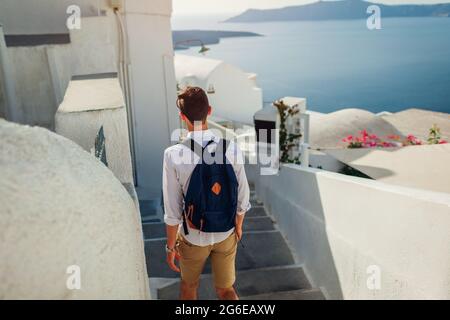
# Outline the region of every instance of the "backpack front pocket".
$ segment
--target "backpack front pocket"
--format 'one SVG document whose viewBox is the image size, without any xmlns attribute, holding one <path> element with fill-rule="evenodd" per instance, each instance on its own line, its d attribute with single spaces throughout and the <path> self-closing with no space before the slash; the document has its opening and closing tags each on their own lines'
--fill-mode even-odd
<svg viewBox="0 0 450 320">
<path fill-rule="evenodd" d="M 203 230 L 205 232 L 224 232 L 228 231 L 234 227 L 233 215 L 226 211 L 208 211 L 204 213 L 203 217 L 205 224 Z"/>
</svg>

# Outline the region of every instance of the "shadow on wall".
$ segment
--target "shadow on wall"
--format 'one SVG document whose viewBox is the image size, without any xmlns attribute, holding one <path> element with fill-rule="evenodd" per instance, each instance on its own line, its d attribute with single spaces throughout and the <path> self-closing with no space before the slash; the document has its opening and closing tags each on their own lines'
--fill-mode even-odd
<svg viewBox="0 0 450 320">
<path fill-rule="evenodd" d="M 5 118 L 6 116 L 5 112 L 6 106 L 5 100 L 3 92 L 3 85 L 4 84 L 0 83 L 0 118 Z M 2 81 L 1 78 L 0 76 L 0 81 Z"/>
<path fill-rule="evenodd" d="M 268 212 L 274 217 L 302 264 L 314 287 L 320 287 L 328 298 L 339 299 L 449 299 L 449 284 L 442 279 L 448 279 L 449 265 L 448 255 L 450 242 L 449 228 L 450 224 L 450 198 L 448 194 L 397 186 L 368 179 L 363 179 L 284 163 L 277 175 L 265 176 L 259 175 L 259 168 L 255 166 L 246 168 L 255 183 L 258 198 L 263 201 Z"/>
<path fill-rule="evenodd" d="M 379 179 L 388 177 L 396 175 L 395 174 L 395 172 L 381 167 L 362 165 L 350 165 L 350 167 L 352 167 L 360 172 L 368 178 L 373 179 Z"/>
<path fill-rule="evenodd" d="M 273 176 L 260 176 L 259 167 L 255 165 L 246 165 L 246 171 L 250 182 L 255 184 L 258 199 L 262 200 L 269 214 L 273 216 L 287 240 L 296 259 L 296 263 L 304 265 L 305 272 L 314 287 L 320 287 L 327 298 L 336 299 L 344 299 L 339 278 L 330 246 L 327 233 L 323 207 L 317 180 L 315 175 L 308 175 L 302 184 L 297 184 L 293 181 L 288 181 L 296 178 L 282 169 L 279 174 L 285 179 L 286 185 L 298 185 L 301 189 L 291 190 L 287 188 L 277 189 L 277 185 L 271 182 Z M 304 205 L 301 207 L 289 200 L 289 193 L 296 193 Z M 312 212 L 308 212 L 303 208 L 313 208 Z M 320 282 L 316 281 L 317 275 L 320 275 Z"/>
</svg>

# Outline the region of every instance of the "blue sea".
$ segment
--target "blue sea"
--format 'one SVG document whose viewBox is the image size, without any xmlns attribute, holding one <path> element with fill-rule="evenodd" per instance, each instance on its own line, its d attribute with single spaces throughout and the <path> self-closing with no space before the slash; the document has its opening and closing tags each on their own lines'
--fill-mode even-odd
<svg viewBox="0 0 450 320">
<path fill-rule="evenodd" d="M 328 113 L 339 109 L 351 107 L 366 109 L 373 112 L 389 111 L 394 112 L 414 107 L 450 113 L 450 18 L 382 18 L 382 29 L 372 31 L 367 28 L 365 20 L 254 23 L 221 23 L 227 16 L 201 16 L 191 17 L 186 16 L 172 18 L 172 26 L 173 30 L 193 29 L 251 31 L 265 36 L 222 39 L 219 44 L 207 46 L 211 49 L 205 56 L 220 59 L 237 66 L 247 72 L 253 72 L 258 74 L 257 84 L 263 89 L 265 102 L 269 102 L 285 96 L 307 97 L 308 109 Z M 198 56 L 198 47 L 178 52 Z"/>
</svg>

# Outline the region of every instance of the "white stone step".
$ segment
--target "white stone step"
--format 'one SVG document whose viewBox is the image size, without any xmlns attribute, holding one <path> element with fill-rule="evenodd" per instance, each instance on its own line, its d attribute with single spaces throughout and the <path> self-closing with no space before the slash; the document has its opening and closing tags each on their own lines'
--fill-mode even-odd
<svg viewBox="0 0 450 320">
<path fill-rule="evenodd" d="M 249 296 L 240 298 L 243 300 L 325 300 L 323 293 L 318 289 L 300 289 L 298 290 L 284 291 L 267 293 Z"/>
</svg>

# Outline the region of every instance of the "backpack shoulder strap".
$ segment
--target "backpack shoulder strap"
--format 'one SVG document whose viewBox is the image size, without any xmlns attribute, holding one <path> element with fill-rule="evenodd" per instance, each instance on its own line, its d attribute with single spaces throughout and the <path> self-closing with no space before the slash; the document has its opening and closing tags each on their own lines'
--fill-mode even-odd
<svg viewBox="0 0 450 320">
<path fill-rule="evenodd" d="M 203 162 L 203 153 L 206 148 L 212 143 L 214 142 L 214 140 L 210 140 L 206 145 L 207 146 L 203 147 L 193 140 L 194 139 L 189 138 L 187 139 L 186 139 L 182 142 L 180 144 L 185 146 L 190 149 L 193 153 L 197 154 L 202 160 Z M 184 207 L 182 214 L 182 222 L 183 228 L 185 235 L 189 235 L 189 230 L 187 224 L 186 211 Z M 184 192 L 182 192 L 183 196 L 183 200 L 185 201 L 185 197 Z"/>
<path fill-rule="evenodd" d="M 201 159 L 202 157 L 203 149 L 201 145 L 200 145 L 192 139 L 191 138 L 187 138 L 182 142 L 180 144 L 185 146 L 190 149 L 193 153 L 196 153 Z"/>
<path fill-rule="evenodd" d="M 223 162 L 224 164 L 229 163 L 228 159 L 226 157 L 226 152 L 229 146 L 229 141 L 224 139 L 220 139 L 220 140 L 217 146 L 216 153 L 222 154 L 223 158 Z"/>
<path fill-rule="evenodd" d="M 197 154 L 199 157 L 203 159 L 203 153 L 206 148 L 215 141 L 211 139 L 205 146 L 206 147 L 202 147 L 201 145 L 194 141 L 194 139 L 189 138 L 180 143 L 190 149 L 193 153 Z"/>
</svg>

